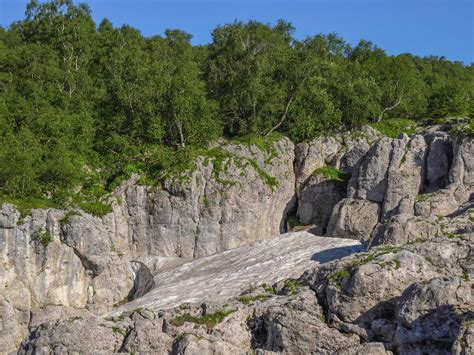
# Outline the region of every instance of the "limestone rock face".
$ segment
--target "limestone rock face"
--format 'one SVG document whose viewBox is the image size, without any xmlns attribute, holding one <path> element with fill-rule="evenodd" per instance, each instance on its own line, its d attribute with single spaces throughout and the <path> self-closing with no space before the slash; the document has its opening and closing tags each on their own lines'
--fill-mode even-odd
<svg viewBox="0 0 474 355">
<path fill-rule="evenodd" d="M 414 243 L 431 239 L 436 239 L 436 237 L 447 236 L 451 238 L 461 239 L 474 236 L 474 226 L 472 222 L 473 214 L 470 208 L 473 204 L 469 203 L 462 206 L 455 215 L 444 217 L 442 215 L 432 216 L 415 216 L 408 214 L 402 214 L 392 217 L 388 222 L 378 224 L 371 236 L 369 246 L 384 244 L 401 245 L 409 243 Z"/>
<path fill-rule="evenodd" d="M 369 127 L 365 127 L 359 131 L 343 134 L 339 137 L 320 137 L 309 143 L 301 143 L 296 146 L 295 153 L 296 192 L 297 198 L 297 216 L 301 225 L 312 225 L 311 232 L 320 235 L 325 234 L 331 213 L 335 205 L 346 196 L 346 182 L 332 179 L 317 170 L 327 166 L 332 167 L 349 177 L 358 166 L 369 149 L 372 142 L 380 138 L 378 132 Z"/>
<path fill-rule="evenodd" d="M 316 263 L 298 279 L 289 279 L 273 283 L 250 284 L 239 296 L 222 298 L 209 296 L 214 302 L 198 300 L 171 308 L 164 303 L 159 304 L 159 296 L 151 298 L 141 297 L 142 302 L 132 304 L 101 316 L 82 315 L 48 322 L 37 326 L 21 346 L 20 354 L 39 352 L 90 352 L 90 341 L 102 352 L 145 352 L 183 354 L 245 354 L 252 353 L 365 354 L 420 353 L 427 352 L 466 354 L 472 349 L 472 307 L 471 282 L 456 276 L 466 264 L 466 252 L 454 253 L 456 241 L 439 237 L 436 245 L 429 241 L 419 242 L 401 247 L 381 246 L 364 253 L 353 254 L 329 263 L 329 254 L 336 252 L 336 247 L 320 253 L 321 266 Z M 223 281 L 217 266 L 213 272 L 208 269 L 208 277 Z M 230 258 L 228 250 L 217 257 L 221 259 Z M 215 255 L 207 260 L 220 265 Z M 472 243 L 467 240 L 463 247 L 469 248 Z M 260 249 L 270 249 L 266 245 L 255 246 Z M 267 256 L 263 256 L 260 261 L 266 264 Z M 320 241 L 328 238 L 312 236 Z M 443 251 L 450 249 L 450 253 L 443 255 Z M 209 282 L 201 277 L 203 285 Z M 196 291 L 183 285 L 187 290 Z M 79 342 L 78 338 L 88 340 Z"/>
<path fill-rule="evenodd" d="M 0 352 L 14 351 L 26 334 L 31 315 L 40 312 L 41 307 L 58 306 L 65 310 L 86 308 L 97 312 L 108 309 L 113 305 L 123 303 L 148 291 L 150 287 L 147 283 L 162 267 L 141 262 L 143 257 L 165 257 L 186 260 L 205 256 L 241 246 L 279 234 L 283 229 L 283 220 L 294 203 L 295 176 L 293 171 L 294 145 L 287 139 L 280 139 L 265 150 L 249 145 L 228 143 L 218 147 L 220 160 L 213 157 L 197 157 L 195 169 L 164 180 L 161 187 L 149 187 L 138 185 L 138 175 L 119 186 L 110 200 L 113 211 L 102 218 L 95 217 L 81 211 L 33 210 L 31 215 L 20 218 L 20 214 L 12 205 L 2 204 L 0 211 L 0 273 L 2 281 L 0 288 L 0 316 L 5 325 L 0 329 Z"/>
<path fill-rule="evenodd" d="M 0 316 L 3 326 L 0 331 L 0 352 L 12 351 L 27 333 L 27 327 L 30 321 L 31 310 L 46 305 L 56 305 L 64 307 L 85 307 L 87 300 L 87 290 L 90 280 L 83 267 L 81 261 L 72 249 L 63 244 L 58 237 L 59 226 L 57 222 L 64 212 L 52 210 L 34 210 L 32 216 L 26 219 L 24 224 L 20 226 L 15 225 L 19 215 L 15 212 L 8 228 L 0 228 L 0 277 L 1 281 L 0 292 L 1 311 Z M 8 215 L 12 210 L 12 206 L 4 204 L 2 210 L 2 215 Z"/>
<path fill-rule="evenodd" d="M 285 302 L 279 302 L 272 306 L 267 308 L 261 317 L 254 320 L 252 324 L 254 333 L 264 330 L 267 335 L 259 339 L 255 337 L 256 345 L 260 348 L 278 353 L 293 354 L 309 354 L 314 353 L 325 354 L 329 354 L 349 352 L 359 346 L 359 337 L 355 335 L 349 336 L 345 336 L 335 329 L 330 328 L 325 324 L 323 311 L 318 304 L 313 292 L 307 288 L 300 291 L 296 297 Z M 258 324 L 259 319 L 261 323 Z"/>
<path fill-rule="evenodd" d="M 0 209 L 0 353 L 16 352 L 29 353 L 145 352 L 183 354 L 246 354 L 250 353 L 371 354 L 471 353 L 473 348 L 472 305 L 471 293 L 474 276 L 474 142 L 472 138 L 450 133 L 446 127 L 433 127 L 410 137 L 403 135 L 398 139 L 384 138 L 371 127 L 334 137 L 321 137 L 295 146 L 287 139 L 281 139 L 264 148 L 243 144 L 217 142 L 208 155 L 196 158 L 194 169 L 167 176 L 158 187 L 140 185 L 139 176 L 132 176 L 109 196 L 113 211 L 100 219 L 81 211 L 33 210 L 30 216 L 22 215 L 13 205 L 3 204 Z M 291 212 L 323 238 L 304 232 L 281 235 Z M 330 173 L 349 175 L 348 183 Z M 321 174 L 320 168 L 329 168 L 329 173 Z"/>
<path fill-rule="evenodd" d="M 451 348 L 457 336 L 463 320 L 468 320 L 466 314 L 474 304 L 469 285 L 463 282 L 456 277 L 441 277 L 432 279 L 426 284 L 415 283 L 404 291 L 397 306 L 396 313 L 397 321 L 399 325 L 394 336 L 394 341 L 401 353 L 413 351 L 422 348 L 424 352 L 428 350 L 437 351 L 442 349 L 448 352 Z"/>
<path fill-rule="evenodd" d="M 271 153 L 243 145 L 225 145 L 221 148 L 229 155 L 219 168 L 204 159 L 199 160 L 195 171 L 183 181 L 172 179 L 165 182 L 163 188 L 154 189 L 135 185 L 125 188 L 122 195 L 123 205 L 121 209 L 126 218 L 129 234 L 129 240 L 133 242 L 132 252 L 136 255 L 154 255 L 189 258 L 205 256 L 230 249 L 280 233 L 283 227 L 282 220 L 293 204 L 295 178 L 292 166 L 294 158 L 294 146 L 287 138 L 276 142 Z"/>
<path fill-rule="evenodd" d="M 373 245 L 390 243 L 401 245 L 415 238 L 416 229 L 422 227 L 419 236 L 441 234 L 438 223 L 433 223 L 434 216 L 449 217 L 457 212 L 474 197 L 473 170 L 474 140 L 469 137 L 451 135 L 439 128 L 423 131 L 411 138 L 403 134 L 399 139 L 382 138 L 375 143 L 354 169 L 348 188 L 347 199 L 343 199 L 333 210 L 328 225 L 328 236 L 341 236 L 358 239 L 371 240 Z M 353 200 L 360 200 L 360 205 L 369 202 L 380 204 L 380 213 L 377 218 L 378 225 L 372 230 L 367 229 L 367 224 L 373 225 L 373 220 L 352 218 L 351 224 L 346 222 L 348 218 L 343 207 L 349 204 L 354 204 Z M 366 235 L 361 237 L 360 230 Z M 433 227 L 429 227 L 430 222 Z"/>
<path fill-rule="evenodd" d="M 298 206 L 297 215 L 300 223 L 304 225 L 315 225 L 312 230 L 312 232 L 318 235 L 323 235 L 334 207 L 341 199 L 345 197 L 345 191 L 339 182 L 336 182 L 328 179 L 321 175 L 314 174 L 306 181 L 304 187 L 300 192 L 298 200 Z"/>
<path fill-rule="evenodd" d="M 393 308 L 397 298 L 408 285 L 419 280 L 428 280 L 439 275 L 433 268 L 431 264 L 422 257 L 408 251 L 392 248 L 373 249 L 369 254 L 363 254 L 319 269 L 316 273 L 308 274 L 308 281 L 319 297 L 327 306 L 329 314 L 344 322 L 369 322 L 378 318 L 382 318 L 387 309 Z"/>
<path fill-rule="evenodd" d="M 362 240 L 367 240 L 373 230 L 378 223 L 380 211 L 380 204 L 366 200 L 348 198 L 339 202 L 334 208 L 328 224 L 327 231 L 328 235 L 338 238 L 346 238 Z"/>
</svg>

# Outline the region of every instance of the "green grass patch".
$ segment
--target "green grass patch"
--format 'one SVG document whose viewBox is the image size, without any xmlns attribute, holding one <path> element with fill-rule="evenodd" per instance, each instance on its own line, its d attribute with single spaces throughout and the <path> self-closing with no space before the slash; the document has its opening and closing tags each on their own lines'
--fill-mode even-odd
<svg viewBox="0 0 474 355">
<path fill-rule="evenodd" d="M 345 280 L 350 278 L 351 275 L 349 271 L 345 269 L 338 269 L 329 276 L 328 279 L 333 282 L 334 282 L 337 287 L 340 288 L 340 286 L 341 282 Z"/>
<path fill-rule="evenodd" d="M 347 174 L 334 167 L 327 165 L 324 166 L 315 170 L 314 174 L 321 175 L 330 180 L 344 187 L 348 185 L 347 184 L 350 178 L 350 174 Z"/>
<path fill-rule="evenodd" d="M 32 238 L 32 239 L 40 242 L 45 248 L 52 242 L 53 238 L 51 234 L 49 232 L 45 231 L 39 231 L 37 232 L 36 232 Z"/>
<path fill-rule="evenodd" d="M 453 239 L 455 238 L 463 240 L 467 238 L 465 236 L 461 234 L 451 233 L 445 233 L 445 237 L 449 239 Z"/>
<path fill-rule="evenodd" d="M 265 292 L 253 296 L 247 295 L 242 295 L 239 297 L 239 301 L 244 304 L 247 305 L 253 302 L 258 301 L 262 301 L 267 299 L 271 297 L 271 294 Z"/>
<path fill-rule="evenodd" d="M 107 214 L 112 212 L 113 210 L 111 206 L 100 201 L 97 201 L 93 202 L 82 202 L 78 203 L 79 207 L 87 213 L 101 218 L 105 216 Z"/>
<path fill-rule="evenodd" d="M 468 118 L 467 122 L 455 124 L 452 126 L 451 133 L 459 135 L 466 135 L 470 137 L 474 137 L 474 118 Z"/>
<path fill-rule="evenodd" d="M 408 242 L 408 244 L 413 244 L 420 243 L 424 242 L 428 240 L 428 238 L 419 237 L 413 240 Z"/>
<path fill-rule="evenodd" d="M 4 195 L 0 197 L 0 204 L 7 203 L 14 205 L 20 213 L 21 220 L 27 216 L 31 215 L 31 210 L 33 209 L 60 208 L 55 202 L 51 200 L 46 198 L 29 196 L 27 197 L 13 197 Z"/>
<path fill-rule="evenodd" d="M 202 199 L 202 201 L 203 205 L 207 208 L 211 206 L 211 202 L 205 195 Z"/>
<path fill-rule="evenodd" d="M 123 329 L 119 327 L 113 326 L 112 328 L 112 332 L 115 333 L 121 334 L 122 335 L 126 335 L 126 333 Z"/>
<path fill-rule="evenodd" d="M 287 279 L 285 280 L 284 281 L 284 287 L 288 290 L 290 295 L 296 295 L 301 285 L 299 281 L 294 279 Z"/>
<path fill-rule="evenodd" d="M 419 202 L 424 202 L 430 199 L 437 194 L 434 192 L 430 192 L 432 193 L 423 193 L 416 196 L 416 201 Z"/>
<path fill-rule="evenodd" d="M 264 183 L 268 186 L 273 190 L 279 185 L 279 181 L 274 177 L 270 175 L 259 166 L 255 161 L 248 159 L 248 161 L 257 173 Z"/>
<path fill-rule="evenodd" d="M 391 138 L 399 138 L 402 133 L 405 133 L 409 135 L 412 135 L 416 133 L 418 126 L 414 120 L 397 118 L 390 119 L 385 119 L 380 122 L 376 123 L 369 123 L 370 126 L 380 132 L 384 135 Z"/>
<path fill-rule="evenodd" d="M 197 324 L 204 325 L 209 328 L 213 328 L 216 325 L 222 322 L 228 315 L 237 311 L 237 308 L 224 308 L 226 309 L 221 309 L 211 314 L 203 316 L 194 316 L 188 313 L 186 313 L 179 315 L 170 321 L 171 324 L 175 326 L 182 326 L 185 322 L 189 322 Z"/>
<path fill-rule="evenodd" d="M 213 178 L 219 183 L 225 187 L 229 187 L 235 185 L 236 181 L 224 178 L 230 170 L 233 163 L 237 168 L 242 168 L 251 165 L 265 184 L 273 189 L 279 184 L 276 178 L 270 175 L 257 164 L 254 160 L 236 155 L 226 151 L 220 147 L 206 148 L 197 148 L 188 147 L 175 150 L 168 149 L 164 154 L 162 150 L 158 150 L 155 157 L 148 162 L 147 174 L 149 175 L 147 182 L 154 179 L 163 182 L 167 179 L 174 179 L 181 182 L 188 181 L 191 175 L 196 169 L 196 161 L 198 157 L 204 158 L 203 165 L 213 164 Z M 264 143 L 259 143 L 258 148 Z M 257 138 L 253 138 L 255 144 Z"/>
</svg>

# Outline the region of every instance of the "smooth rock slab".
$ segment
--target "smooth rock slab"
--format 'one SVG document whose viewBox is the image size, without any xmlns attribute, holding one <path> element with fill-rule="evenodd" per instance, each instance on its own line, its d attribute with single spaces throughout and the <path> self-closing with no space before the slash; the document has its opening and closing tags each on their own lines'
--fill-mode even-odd
<svg viewBox="0 0 474 355">
<path fill-rule="evenodd" d="M 345 239 L 321 237 L 305 232 L 297 232 L 286 234 L 214 255 L 189 262 L 174 269 L 165 271 L 154 277 L 155 287 L 145 295 L 112 311 L 107 315 L 118 315 L 125 311 L 142 307 L 157 311 L 161 309 L 170 309 L 184 303 L 217 302 L 223 302 L 238 295 L 253 285 L 264 283 L 273 283 L 283 279 L 299 277 L 303 272 L 319 263 L 323 263 L 346 256 L 352 253 L 363 251 L 365 247 L 358 241 Z"/>
</svg>

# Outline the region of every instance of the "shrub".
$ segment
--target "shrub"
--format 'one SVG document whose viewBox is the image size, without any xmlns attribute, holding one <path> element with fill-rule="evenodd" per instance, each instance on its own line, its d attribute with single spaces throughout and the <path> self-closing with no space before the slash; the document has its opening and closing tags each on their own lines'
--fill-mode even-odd
<svg viewBox="0 0 474 355">
<path fill-rule="evenodd" d="M 409 135 L 412 135 L 416 133 L 418 126 L 416 122 L 409 119 L 394 118 L 390 119 L 385 119 L 380 122 L 376 123 L 370 123 L 369 125 L 383 134 L 388 137 L 393 138 L 399 138 L 402 133 L 405 133 Z"/>
</svg>

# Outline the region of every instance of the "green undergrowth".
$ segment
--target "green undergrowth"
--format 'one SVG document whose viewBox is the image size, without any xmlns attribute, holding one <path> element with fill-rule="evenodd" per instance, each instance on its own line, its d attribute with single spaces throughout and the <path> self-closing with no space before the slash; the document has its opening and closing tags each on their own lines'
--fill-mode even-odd
<svg viewBox="0 0 474 355">
<path fill-rule="evenodd" d="M 402 133 L 405 133 L 409 135 L 412 135 L 416 133 L 418 128 L 418 124 L 413 120 L 409 119 L 395 118 L 390 119 L 386 119 L 376 123 L 369 123 L 370 126 L 380 132 L 384 135 L 391 138 L 399 138 Z"/>
<path fill-rule="evenodd" d="M 45 231 L 39 231 L 37 232 L 36 232 L 32 238 L 32 239 L 40 242 L 45 248 L 51 243 L 53 239 L 51 234 L 49 232 Z"/>
<path fill-rule="evenodd" d="M 263 169 L 252 159 L 234 154 L 225 150 L 220 147 L 204 148 L 197 148 L 187 147 L 171 151 L 170 150 L 166 159 L 161 159 L 157 157 L 156 161 L 151 163 L 145 174 L 147 176 L 144 180 L 145 184 L 150 185 L 152 181 L 163 183 L 166 180 L 170 179 L 180 182 L 184 182 L 188 181 L 197 167 L 196 163 L 199 157 L 203 159 L 203 165 L 213 164 L 213 179 L 224 187 L 229 187 L 235 185 L 237 181 L 226 178 L 234 167 L 242 169 L 250 165 L 256 172 L 262 181 L 268 186 L 273 189 L 277 187 L 279 183 L 277 179 L 269 174 Z M 248 142 L 260 141 L 255 137 Z M 261 149 L 262 141 L 258 145 L 251 143 Z M 271 149 L 269 144 L 266 149 Z"/>
<path fill-rule="evenodd" d="M 288 291 L 290 295 L 296 295 L 298 291 L 301 286 L 301 284 L 298 280 L 294 279 L 287 279 L 285 280 L 284 281 L 284 286 Z"/>
<path fill-rule="evenodd" d="M 159 147 L 149 147 L 149 149 L 143 152 L 143 157 L 122 167 L 120 173 L 114 174 L 98 169 L 91 169 L 85 176 L 77 193 L 70 190 L 59 190 L 52 194 L 52 198 L 30 196 L 24 197 L 14 197 L 7 195 L 0 195 L 0 203 L 10 203 L 16 206 L 21 215 L 20 223 L 27 216 L 31 214 L 32 209 L 48 208 L 67 209 L 80 209 L 87 213 L 98 217 L 102 217 L 113 211 L 111 205 L 107 202 L 110 198 L 113 190 L 124 180 L 131 177 L 135 173 L 140 175 L 139 185 L 158 186 L 168 180 L 180 182 L 188 181 L 197 167 L 197 162 L 200 158 L 204 166 L 212 164 L 213 170 L 213 179 L 225 188 L 235 185 L 238 181 L 229 177 L 236 168 L 242 170 L 243 175 L 245 167 L 251 167 L 257 174 L 263 183 L 273 190 L 279 185 L 278 180 L 269 174 L 253 160 L 247 157 L 242 157 L 226 151 L 220 147 L 204 148 L 189 147 L 174 149 Z M 241 140 L 268 152 L 269 157 L 276 156 L 277 152 L 272 143 L 280 136 L 276 135 L 269 138 L 249 137 Z"/>
<path fill-rule="evenodd" d="M 98 201 L 95 201 L 91 202 L 81 202 L 78 204 L 80 208 L 86 212 L 86 213 L 99 217 L 103 217 L 107 214 L 112 212 L 113 210 L 111 206 L 102 202 Z"/>
<path fill-rule="evenodd" d="M 456 135 L 466 135 L 470 137 L 474 137 L 474 121 L 473 121 L 469 124 L 458 125 L 454 126 L 451 130 L 451 134 L 452 133 Z"/>
<path fill-rule="evenodd" d="M 317 169 L 316 169 L 314 173 L 320 175 L 321 175 L 343 187 L 347 186 L 347 184 L 350 178 L 350 174 L 347 174 L 332 166 L 326 165 L 322 167 Z"/>
<path fill-rule="evenodd" d="M 197 324 L 204 325 L 209 328 L 213 328 L 216 325 L 222 322 L 228 315 L 237 311 L 237 308 L 222 308 L 211 314 L 206 315 L 202 316 L 194 316 L 189 313 L 184 313 L 175 317 L 170 323 L 174 326 L 182 326 L 185 322 L 189 322 Z"/>
<path fill-rule="evenodd" d="M 261 136 L 251 135 L 234 138 L 231 142 L 238 144 L 246 145 L 253 154 L 252 147 L 257 147 L 261 151 L 267 153 L 268 157 L 265 161 L 266 164 L 271 163 L 271 161 L 279 155 L 279 153 L 275 147 L 275 142 L 285 137 L 280 133 L 274 132 L 267 136 Z"/>
<path fill-rule="evenodd" d="M 17 209 L 20 213 L 20 218 L 22 219 L 31 214 L 31 210 L 36 209 L 59 208 L 58 204 L 51 200 L 46 198 L 40 197 L 31 197 L 33 196 L 25 197 L 17 197 L 19 198 L 8 196 L 0 196 L 0 204 L 7 203 L 15 205 Z"/>
<path fill-rule="evenodd" d="M 428 193 L 422 193 L 417 195 L 416 197 L 416 201 L 419 202 L 424 202 L 430 199 L 435 196 L 436 196 L 437 193 L 435 192 L 432 192 Z"/>
<path fill-rule="evenodd" d="M 238 299 L 242 303 L 246 305 L 250 304 L 256 301 L 261 301 L 265 300 L 269 298 L 274 294 L 274 290 L 272 286 L 265 284 L 267 283 L 262 283 L 260 286 L 252 287 L 241 294 Z M 263 292 L 256 294 L 251 294 L 258 288 L 262 288 Z"/>
<path fill-rule="evenodd" d="M 335 271 L 330 275 L 329 275 L 328 279 L 334 283 L 339 288 L 342 281 L 343 281 L 350 278 L 351 275 L 349 271 L 345 269 L 339 269 Z"/>
<path fill-rule="evenodd" d="M 246 294 L 239 296 L 239 301 L 244 304 L 247 305 L 253 302 L 258 301 L 262 301 L 267 299 L 271 297 L 271 294 L 265 292 L 255 295 L 248 295 Z"/>
</svg>

